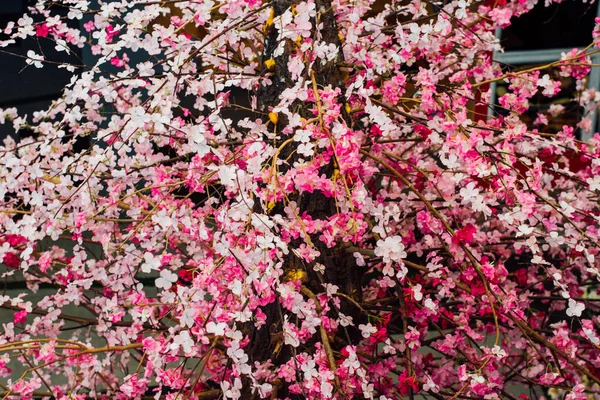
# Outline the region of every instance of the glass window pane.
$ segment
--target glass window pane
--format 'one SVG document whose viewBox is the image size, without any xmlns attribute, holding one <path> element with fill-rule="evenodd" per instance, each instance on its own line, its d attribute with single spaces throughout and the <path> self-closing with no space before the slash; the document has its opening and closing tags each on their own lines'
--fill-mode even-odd
<svg viewBox="0 0 600 400">
<path fill-rule="evenodd" d="M 540 1 L 530 12 L 518 18 L 513 18 L 509 27 L 503 30 L 501 41 L 506 51 L 581 47 L 590 44 L 592 40 L 592 32 L 597 11 L 597 2 L 589 2 L 573 1 L 563 2 L 559 4 L 554 3 L 545 8 L 544 1 Z"/>
<path fill-rule="evenodd" d="M 0 1 L 0 14 L 11 13 L 22 13 L 24 10 L 23 4 L 23 0 L 4 0 Z"/>
</svg>

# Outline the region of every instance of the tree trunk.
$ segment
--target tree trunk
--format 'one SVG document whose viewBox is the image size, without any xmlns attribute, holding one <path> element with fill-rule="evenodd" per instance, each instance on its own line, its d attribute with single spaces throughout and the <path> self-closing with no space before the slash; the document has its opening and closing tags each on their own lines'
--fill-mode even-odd
<svg viewBox="0 0 600 400">
<path fill-rule="evenodd" d="M 347 252 L 340 245 L 330 248 L 320 241 L 318 235 L 311 235 L 311 240 L 320 254 L 313 264 L 307 265 L 290 252 L 284 262 L 285 273 L 294 268 L 305 268 L 307 275 L 304 285 L 316 294 L 323 292 L 323 283 L 329 283 L 339 287 L 339 292 L 359 301 L 361 297 L 360 272 L 353 255 Z M 257 361 L 262 362 L 271 359 L 276 366 L 287 362 L 293 355 L 291 346 L 283 345 L 282 322 L 283 311 L 277 301 L 262 308 L 267 317 L 267 322 L 260 330 L 256 330 L 253 325 L 249 325 L 251 341 L 247 348 L 251 364 Z M 273 84 L 257 89 L 257 105 L 259 110 L 266 113 L 279 104 L 282 91 L 295 85 L 288 69 L 288 60 L 294 45 L 288 42 L 282 55 L 274 58 L 273 53 L 277 46 L 277 31 L 273 25 L 266 31 L 263 62 L 273 58 L 275 62 L 271 78 Z M 327 44 L 332 43 L 338 47 L 338 58 L 323 65 L 318 61 L 313 64 L 314 75 L 318 87 L 322 88 L 327 86 L 340 87 L 343 83 L 339 65 L 343 59 L 337 27 L 330 0 L 316 0 L 317 21 L 313 20 L 313 40 L 316 35 L 316 26 L 323 24 L 318 36 Z M 337 213 L 335 198 L 326 196 L 316 189 L 314 193 L 288 194 L 289 199 L 297 203 L 300 215 L 306 212 L 314 219 L 326 220 Z M 290 0 L 276 0 L 271 2 L 276 16 L 281 15 L 295 3 Z M 279 157 L 289 160 L 289 164 L 293 163 L 297 157 L 296 148 L 298 143 L 294 142 L 286 147 Z M 347 301 L 342 301 L 341 312 L 352 317 L 357 322 L 361 316 L 356 308 Z M 333 158 L 329 164 L 319 172 L 331 178 L 335 168 Z M 256 398 L 256 394 L 252 395 L 252 389 L 246 380 L 241 398 Z M 346 335 L 353 343 L 359 339 L 360 333 L 355 329 Z M 277 397 L 289 396 L 285 384 L 277 388 Z M 312 270 L 315 262 L 326 266 L 323 275 Z M 277 132 L 283 130 L 288 119 L 282 116 L 277 123 Z M 308 109 L 302 108 L 301 115 L 307 119 L 315 117 Z M 283 213 L 284 204 L 277 204 L 270 213 Z M 290 242 L 290 248 L 296 248 L 302 241 Z M 311 80 L 310 71 L 305 71 L 309 85 Z M 257 201 L 256 212 L 264 212 Z M 279 137 L 279 143 L 284 141 Z M 332 344 L 334 348 L 340 345 Z"/>
</svg>

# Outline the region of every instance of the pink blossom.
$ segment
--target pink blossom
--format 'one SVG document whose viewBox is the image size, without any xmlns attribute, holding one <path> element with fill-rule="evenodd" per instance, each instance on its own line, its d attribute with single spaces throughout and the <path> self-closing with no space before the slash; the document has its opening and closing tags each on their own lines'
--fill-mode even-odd
<svg viewBox="0 0 600 400">
<path fill-rule="evenodd" d="M 147 380 L 143 379 L 139 379 L 137 374 L 129 375 L 124 378 L 124 383 L 120 387 L 120 391 L 131 398 L 135 398 L 141 396 L 146 391 L 147 385 Z"/>
<path fill-rule="evenodd" d="M 47 37 L 49 33 L 49 29 L 48 25 L 44 23 L 45 24 L 37 25 L 36 28 L 36 35 L 39 37 Z"/>
<path fill-rule="evenodd" d="M 22 324 L 24 325 L 26 323 L 27 319 L 28 312 L 26 310 L 22 310 L 15 313 L 14 314 L 14 323 L 17 324 Z"/>
<path fill-rule="evenodd" d="M 15 268 L 13 269 L 19 268 L 20 263 L 20 259 L 19 258 L 16 254 L 12 252 L 8 252 L 7 254 L 6 252 L 3 258 L 3 263 L 10 268 Z"/>
</svg>

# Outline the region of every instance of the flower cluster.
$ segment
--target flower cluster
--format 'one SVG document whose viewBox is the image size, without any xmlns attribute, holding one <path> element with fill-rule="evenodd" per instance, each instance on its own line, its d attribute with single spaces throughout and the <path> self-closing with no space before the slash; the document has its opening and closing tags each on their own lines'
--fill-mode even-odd
<svg viewBox="0 0 600 400">
<path fill-rule="evenodd" d="M 592 125 L 587 117 L 553 135 L 543 131 L 548 121 L 565 112 L 559 104 L 538 115 L 535 130 L 521 119 L 534 95 L 553 96 L 563 91 L 561 76 L 576 80 L 576 101 L 591 114 L 600 102 L 600 95 L 585 87 L 593 52 L 598 51 L 599 27 L 589 48 L 572 50 L 552 64 L 506 72 L 491 57 L 500 47 L 493 32 L 529 10 L 535 1 L 428 1 L 316 0 L 263 2 L 254 0 L 107 1 L 67 0 L 55 2 L 37 1 L 21 19 L 2 27 L 1 48 L 20 40 L 52 41 L 56 53 L 27 52 L 23 62 L 26 68 L 66 68 L 74 74 L 58 100 L 32 115 L 21 115 L 14 109 L 0 109 L 0 122 L 15 128 L 0 146 L 0 256 L 4 289 L 0 305 L 14 314 L 0 332 L 0 373 L 6 398 L 225 399 L 340 398 L 393 399 L 420 394 L 434 398 L 591 398 L 600 392 L 600 307 L 597 302 L 600 273 L 600 134 L 585 143 L 576 139 L 576 131 Z M 475 110 L 488 102 L 493 82 L 506 82 L 508 91 L 497 100 L 503 114 L 482 118 Z M 59 62 L 61 52 L 73 53 L 84 48 L 88 65 Z M 39 287 L 50 288 L 52 293 L 32 301 Z M 29 367 L 12 372 L 11 358 Z"/>
</svg>

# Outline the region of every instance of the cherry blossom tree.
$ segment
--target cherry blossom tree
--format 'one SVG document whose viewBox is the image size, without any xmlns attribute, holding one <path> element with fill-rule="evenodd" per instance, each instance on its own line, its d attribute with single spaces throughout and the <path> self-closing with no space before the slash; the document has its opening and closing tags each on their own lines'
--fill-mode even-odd
<svg viewBox="0 0 600 400">
<path fill-rule="evenodd" d="M 587 129 L 600 96 L 585 83 L 600 42 L 600 25 L 594 32 L 594 43 L 566 54 L 557 62 L 508 71 L 493 60 L 493 52 L 502 50 L 493 32 L 532 8 L 536 1 L 510 1 L 234 0 L 36 0 L 22 18 L 3 27 L 2 48 L 18 40 L 54 43 L 55 52 L 28 51 L 23 57 L 25 68 L 66 68 L 74 74 L 58 100 L 34 115 L 20 115 L 14 108 L 0 109 L 0 122 L 15 128 L 0 148 L 0 258 L 4 263 L 2 307 L 14 313 L 14 320 L 1 323 L 0 358 L 2 398 L 111 399 L 414 399 L 515 399 L 556 398 L 572 400 L 600 398 L 600 321 L 598 300 L 600 203 L 600 135 L 586 142 L 576 140 L 577 130 Z M 535 129 L 521 120 L 533 95 L 553 96 L 562 90 L 562 77 L 574 78 L 584 118 L 552 135 L 545 130 L 548 121 L 565 111 L 557 104 L 538 116 Z M 509 90 L 496 101 L 501 112 L 486 114 L 493 82 L 506 82 Z M 32 296 L 44 286 L 53 292 L 35 303 Z M 11 359 L 26 366 L 21 374 L 10 371 Z M 83 49 L 92 54 L 93 63 L 78 58 Z M 70 54 L 72 62 L 56 61 L 63 52 Z M 21 281 L 23 290 L 5 292 Z"/>
</svg>

